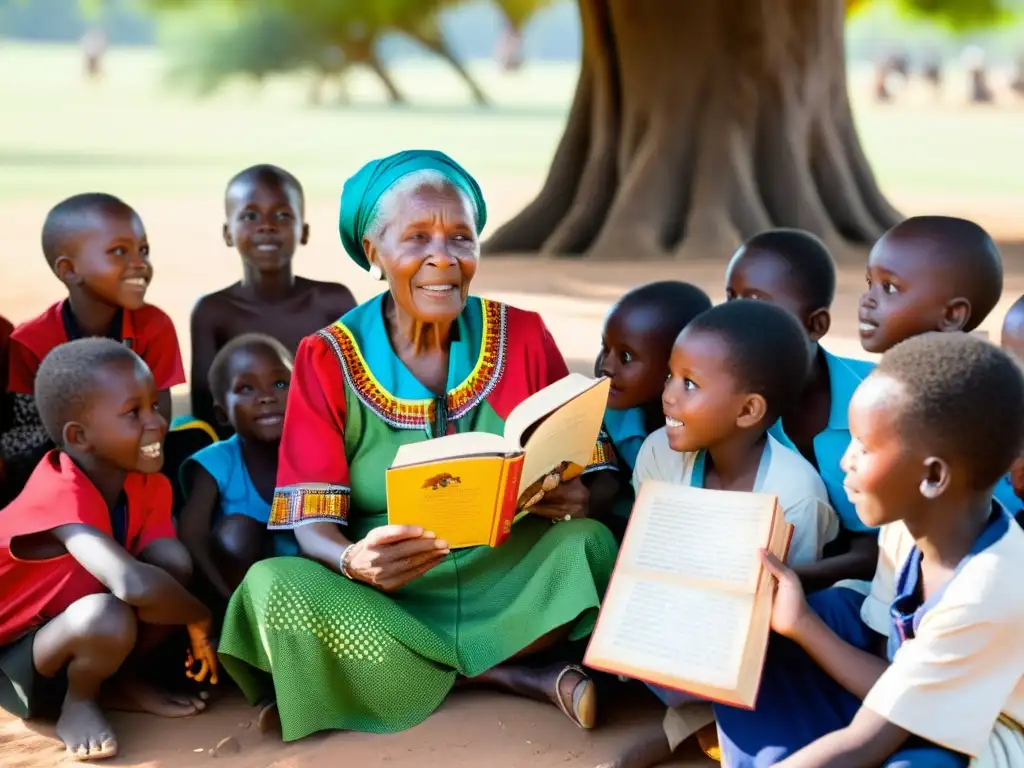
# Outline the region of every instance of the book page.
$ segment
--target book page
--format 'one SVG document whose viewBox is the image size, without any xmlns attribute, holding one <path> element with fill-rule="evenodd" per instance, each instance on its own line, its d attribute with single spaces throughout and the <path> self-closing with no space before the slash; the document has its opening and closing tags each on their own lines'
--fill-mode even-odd
<svg viewBox="0 0 1024 768">
<path fill-rule="evenodd" d="M 756 588 L 761 565 L 758 549 L 768 546 L 776 497 L 764 494 L 711 491 L 658 481 L 645 481 L 642 485 L 632 513 L 617 567 L 638 574 L 684 577 L 687 583 L 752 592 Z"/>
<path fill-rule="evenodd" d="M 542 477 L 564 464 L 574 464 L 581 470 L 587 466 L 592 458 L 606 408 L 610 381 L 605 379 L 596 384 L 582 376 L 580 378 L 591 382 L 592 386 L 543 419 L 530 435 L 524 447 L 525 457 L 520 484 L 521 491 Z M 511 443 L 511 432 L 506 433 Z M 525 431 L 532 423 L 524 426 Z"/>
<path fill-rule="evenodd" d="M 749 623 L 753 608 L 753 595 L 726 593 L 620 575 L 613 580 L 611 589 L 605 599 L 598 625 L 587 652 L 588 660 L 613 660 L 615 669 L 629 670 L 631 674 L 643 679 L 698 683 L 702 686 L 733 690 L 737 685 Z"/>
<path fill-rule="evenodd" d="M 518 451 L 518 446 L 508 446 L 503 436 L 481 432 L 466 432 L 412 443 L 407 443 L 399 447 L 391 466 L 398 467 L 437 462 L 452 458 L 485 455 L 499 455 L 511 451 Z"/>
<path fill-rule="evenodd" d="M 594 388 L 603 388 L 604 394 L 601 407 L 602 414 L 607 405 L 607 398 L 610 381 L 603 379 L 595 379 L 576 373 L 571 373 L 561 379 L 528 397 L 513 409 L 506 420 L 504 433 L 508 443 L 517 447 L 525 447 L 522 437 L 532 426 L 570 402 L 589 392 Z"/>
</svg>

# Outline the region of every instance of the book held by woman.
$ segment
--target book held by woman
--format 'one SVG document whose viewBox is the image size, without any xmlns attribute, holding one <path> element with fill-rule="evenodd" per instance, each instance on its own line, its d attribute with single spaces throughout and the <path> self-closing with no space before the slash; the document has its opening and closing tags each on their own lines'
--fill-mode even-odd
<svg viewBox="0 0 1024 768">
<path fill-rule="evenodd" d="M 529 509 L 558 484 L 576 478 L 590 462 L 604 416 L 610 382 L 607 378 L 595 379 L 578 374 L 570 374 L 524 400 L 508 415 L 503 435 L 469 431 L 401 446 L 386 475 L 389 524 L 423 526 L 455 548 L 481 545 L 498 546 L 507 536 L 517 514 Z"/>
</svg>

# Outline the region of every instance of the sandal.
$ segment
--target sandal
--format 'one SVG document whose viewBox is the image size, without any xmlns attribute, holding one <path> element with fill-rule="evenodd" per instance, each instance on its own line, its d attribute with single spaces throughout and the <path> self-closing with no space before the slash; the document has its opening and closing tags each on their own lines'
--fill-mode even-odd
<svg viewBox="0 0 1024 768">
<path fill-rule="evenodd" d="M 582 667 L 575 664 L 570 664 L 563 668 L 555 680 L 555 701 L 566 716 L 582 729 L 588 730 L 594 728 L 596 721 L 597 700 L 596 689 L 594 684 Z M 568 673 L 578 673 L 583 679 L 578 682 L 572 691 L 571 702 L 571 709 L 567 704 L 562 694 L 561 683 Z"/>
</svg>

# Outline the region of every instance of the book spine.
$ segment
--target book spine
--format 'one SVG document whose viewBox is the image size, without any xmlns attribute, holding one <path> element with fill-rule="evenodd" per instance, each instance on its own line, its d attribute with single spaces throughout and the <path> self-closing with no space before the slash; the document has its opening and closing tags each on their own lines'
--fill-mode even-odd
<svg viewBox="0 0 1024 768">
<path fill-rule="evenodd" d="M 497 522 L 492 538 L 492 546 L 497 547 L 507 538 L 510 533 L 517 507 L 519 486 L 525 457 L 522 453 L 506 459 L 503 469 L 503 482 L 497 512 Z"/>
</svg>

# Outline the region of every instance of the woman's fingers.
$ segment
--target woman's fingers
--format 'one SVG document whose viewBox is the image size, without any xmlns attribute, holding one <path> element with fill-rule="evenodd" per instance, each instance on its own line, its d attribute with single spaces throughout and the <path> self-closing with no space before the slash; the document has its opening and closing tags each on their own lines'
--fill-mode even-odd
<svg viewBox="0 0 1024 768">
<path fill-rule="evenodd" d="M 403 525 L 386 525 L 371 530 L 367 535 L 365 540 L 370 547 L 379 544 L 389 544 L 414 539 L 433 539 L 435 534 L 425 531 L 422 527 Z"/>
<path fill-rule="evenodd" d="M 373 548 L 381 561 L 393 563 L 424 553 L 447 553 L 449 547 L 445 541 L 433 538 L 415 538 Z"/>
<path fill-rule="evenodd" d="M 431 557 L 409 569 L 393 575 L 383 581 L 380 587 L 386 591 L 392 591 L 397 589 L 412 581 L 438 565 L 445 558 L 441 557 Z"/>
</svg>

